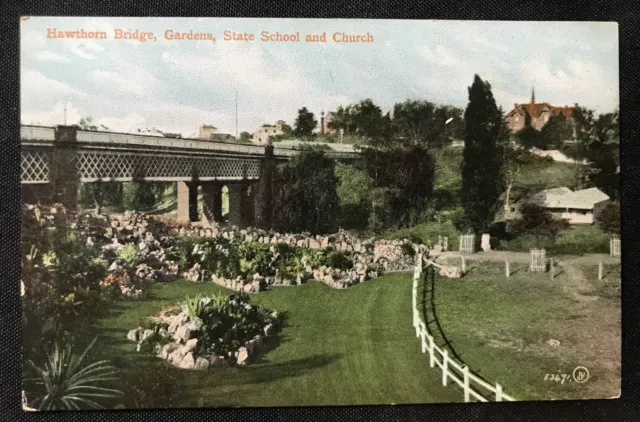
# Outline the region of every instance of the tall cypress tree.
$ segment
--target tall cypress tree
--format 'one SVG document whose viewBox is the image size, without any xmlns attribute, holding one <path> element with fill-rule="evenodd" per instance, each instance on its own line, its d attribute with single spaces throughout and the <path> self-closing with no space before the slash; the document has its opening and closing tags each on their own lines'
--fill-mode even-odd
<svg viewBox="0 0 640 422">
<path fill-rule="evenodd" d="M 468 88 L 469 96 L 469 101 L 464 115 L 466 127 L 462 167 L 462 199 L 464 210 L 466 226 L 477 233 L 487 229 L 493 220 L 498 206 L 498 202 L 503 190 L 503 178 L 504 148 L 507 137 L 507 131 L 502 114 L 502 110 L 498 108 L 492 94 L 490 84 L 482 80 L 479 76 L 475 75 L 473 85 Z"/>
</svg>

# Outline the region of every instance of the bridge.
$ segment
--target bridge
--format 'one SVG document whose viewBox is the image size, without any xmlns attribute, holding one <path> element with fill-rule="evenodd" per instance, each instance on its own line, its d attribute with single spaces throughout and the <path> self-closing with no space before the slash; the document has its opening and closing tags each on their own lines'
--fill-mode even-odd
<svg viewBox="0 0 640 422">
<path fill-rule="evenodd" d="M 21 182 L 25 191 L 42 201 L 61 203 L 71 210 L 76 208 L 79 183 L 153 181 L 176 182 L 178 186 L 178 220 L 193 221 L 198 219 L 197 204 L 198 188 L 202 189 L 203 207 L 206 219 L 219 222 L 222 217 L 222 187 L 227 186 L 229 193 L 229 223 L 240 226 L 255 225 L 269 227 L 271 220 L 273 173 L 276 164 L 289 159 L 299 153 L 300 149 L 282 148 L 272 145 L 261 146 L 192 139 L 172 138 L 120 133 L 81 130 L 75 126 L 62 126 L 50 127 L 23 125 L 21 129 Z M 334 159 L 351 160 L 359 158 L 357 152 L 327 150 L 326 155 Z"/>
</svg>

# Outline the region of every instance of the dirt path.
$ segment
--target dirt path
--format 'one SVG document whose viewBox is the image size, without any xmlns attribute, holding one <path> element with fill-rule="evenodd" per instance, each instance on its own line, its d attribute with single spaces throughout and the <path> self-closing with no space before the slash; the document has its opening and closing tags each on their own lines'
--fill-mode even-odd
<svg viewBox="0 0 640 422">
<path fill-rule="evenodd" d="M 601 261 L 605 264 L 620 264 L 620 259 L 604 254 L 590 254 L 581 256 L 573 256 L 569 255 L 554 257 L 558 266 L 563 270 L 558 273 L 558 278 L 562 285 L 564 291 L 576 300 L 582 302 L 590 302 L 598 299 L 598 295 L 593 295 L 594 287 L 588 280 L 580 268 L 580 265 L 596 265 Z M 530 256 L 528 252 L 492 251 L 474 253 L 472 254 L 464 255 L 465 259 L 470 262 L 498 262 L 502 263 L 508 258 L 511 263 L 529 263 Z M 461 255 L 459 252 L 451 251 L 440 253 L 436 255 L 436 261 L 441 261 L 450 262 L 455 260 L 459 262 Z"/>
</svg>

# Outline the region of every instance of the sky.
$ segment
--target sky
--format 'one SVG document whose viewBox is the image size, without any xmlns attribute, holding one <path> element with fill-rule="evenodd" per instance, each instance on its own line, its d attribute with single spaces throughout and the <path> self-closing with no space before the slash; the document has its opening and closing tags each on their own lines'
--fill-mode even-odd
<svg viewBox="0 0 640 422">
<path fill-rule="evenodd" d="M 23 124 L 63 125 L 66 111 L 67 124 L 77 123 L 81 117 L 91 116 L 95 122 L 114 131 L 131 132 L 151 127 L 192 137 L 203 123 L 216 126 L 220 132 L 236 134 L 236 94 L 238 131 L 254 132 L 263 124 L 282 119 L 293 125 L 298 109 L 304 106 L 316 114 L 370 98 L 385 111 L 406 99 L 423 100 L 464 108 L 468 101 L 468 88 L 475 74 L 490 82 L 495 100 L 507 113 L 516 102 L 529 102 L 533 86 L 536 100 L 558 105 L 580 104 L 601 113 L 612 111 L 619 105 L 618 28 L 616 23 L 592 22 L 540 22 L 310 19 L 32 17 L 21 22 L 21 119 Z M 47 38 L 47 28 L 68 31 L 106 31 L 108 39 L 73 39 Z M 157 41 L 114 40 L 114 30 L 153 32 Z M 331 41 L 333 32 L 373 35 L 373 43 L 339 43 Z M 167 31 L 209 33 L 215 40 L 167 40 L 163 34 Z M 260 41 L 261 32 L 300 33 L 301 42 Z M 224 41 L 224 31 L 255 34 L 254 41 Z M 311 43 L 303 41 L 305 34 L 327 34 L 327 42 Z"/>
</svg>

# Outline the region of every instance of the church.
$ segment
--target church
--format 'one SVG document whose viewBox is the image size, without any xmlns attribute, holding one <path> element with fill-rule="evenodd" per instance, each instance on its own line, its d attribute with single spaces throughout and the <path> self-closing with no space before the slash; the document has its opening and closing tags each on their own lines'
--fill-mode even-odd
<svg viewBox="0 0 640 422">
<path fill-rule="evenodd" d="M 505 119 L 509 128 L 512 132 L 516 132 L 527 126 L 530 126 L 540 131 L 552 116 L 562 115 L 566 118 L 571 118 L 574 110 L 579 105 L 576 103 L 572 106 L 554 106 L 546 102 L 535 102 L 535 91 L 532 89 L 531 101 L 529 103 L 515 104 L 513 109 L 506 115 Z"/>
</svg>

